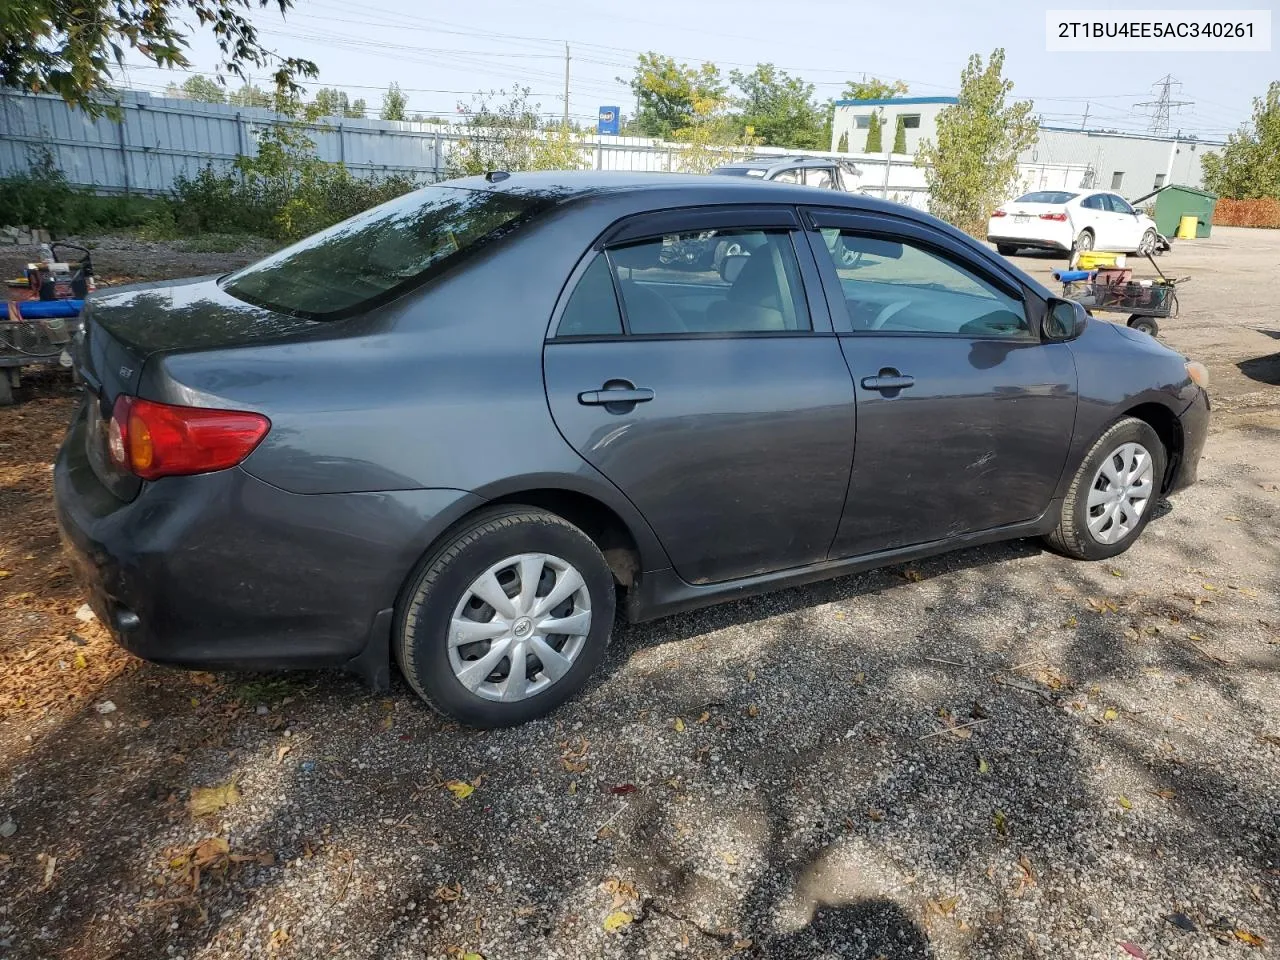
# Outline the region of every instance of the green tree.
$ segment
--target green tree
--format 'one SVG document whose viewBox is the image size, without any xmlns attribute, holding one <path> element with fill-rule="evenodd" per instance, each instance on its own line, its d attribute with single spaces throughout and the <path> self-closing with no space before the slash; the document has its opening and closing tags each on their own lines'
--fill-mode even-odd
<svg viewBox="0 0 1280 960">
<path fill-rule="evenodd" d="M 882 141 L 882 124 L 879 111 L 873 110 L 870 116 L 864 152 L 870 154 L 883 152 Z"/>
<path fill-rule="evenodd" d="M 308 105 L 307 112 L 309 116 L 318 117 L 343 117 L 349 115 L 350 107 L 349 98 L 346 93 L 334 88 L 322 88 L 316 91 L 312 103 Z"/>
<path fill-rule="evenodd" d="M 725 102 L 726 90 L 719 69 L 714 64 L 705 63 L 696 68 L 654 52 L 639 54 L 632 79 L 628 81 L 618 78 L 620 82 L 629 82 L 637 101 L 637 113 L 628 131 L 643 136 L 670 138 L 678 129 L 691 127 L 700 118 L 715 112 Z M 715 109 L 705 109 L 713 103 Z"/>
<path fill-rule="evenodd" d="M 362 118 L 366 116 L 367 112 L 367 101 L 363 98 L 359 98 L 351 102 L 350 106 L 344 116 L 351 118 Z"/>
<path fill-rule="evenodd" d="M 380 119 L 402 121 L 407 119 L 406 112 L 407 101 L 397 82 L 392 82 L 384 95 L 380 112 Z"/>
<path fill-rule="evenodd" d="M 931 212 L 976 237 L 983 232 L 990 212 L 1018 186 L 1018 156 L 1036 142 L 1038 124 L 1030 103 L 1007 103 L 1014 84 L 1002 76 L 1006 52 L 998 47 L 984 65 L 981 55 L 973 54 L 962 74 L 958 102 L 938 113 L 936 142 L 925 140 L 916 154 L 916 165 L 924 167 Z"/>
<path fill-rule="evenodd" d="M 123 65 L 128 48 L 160 67 L 190 67 L 185 51 L 192 23 L 211 31 L 221 53 L 218 75 L 233 75 L 247 81 L 250 68 L 274 67 L 273 79 L 278 89 L 298 93 L 297 78 L 316 75 L 316 64 L 303 58 L 283 57 L 264 46 L 247 14 L 258 8 L 276 7 L 284 15 L 294 0 L 51 0 L 5 0 L 0 5 L 0 86 L 55 94 L 95 116 L 112 109 L 117 97 L 110 85 L 112 65 Z"/>
<path fill-rule="evenodd" d="M 479 95 L 465 109 L 465 135 L 454 145 L 446 161 L 447 174 L 452 177 L 482 174 L 492 170 L 516 171 L 582 169 L 587 163 L 582 147 L 585 143 L 581 136 L 562 125 L 555 132 L 543 132 L 540 121 L 540 104 L 529 102 L 529 88 L 516 86 L 509 92 L 501 90 Z"/>
<path fill-rule="evenodd" d="M 180 85 L 169 83 L 164 94 L 167 96 L 209 103 L 225 103 L 227 98 L 225 88 L 217 82 L 198 74 L 190 77 Z"/>
<path fill-rule="evenodd" d="M 905 118 L 899 115 L 896 119 L 896 124 L 894 141 L 892 152 L 893 154 L 907 154 Z"/>
<path fill-rule="evenodd" d="M 273 104 L 273 97 L 255 85 L 246 83 L 242 87 L 228 95 L 227 102 L 232 105 L 243 107 L 270 108 Z"/>
<path fill-rule="evenodd" d="M 772 63 L 761 63 L 750 74 L 736 70 L 730 71 L 730 79 L 741 95 L 733 101 L 740 111 L 739 124 L 753 127 L 755 136 L 763 144 L 809 149 L 825 149 L 830 143 L 829 131 L 825 130 L 826 111 L 814 101 L 814 86 L 777 68 Z"/>
<path fill-rule="evenodd" d="M 837 152 L 847 153 L 849 149 L 849 136 L 847 131 L 841 134 L 837 147 Z"/>
<path fill-rule="evenodd" d="M 841 99 L 870 100 L 887 99 L 906 95 L 909 90 L 908 86 L 905 82 L 898 80 L 887 82 L 874 77 L 860 81 L 848 81 Z"/>
<path fill-rule="evenodd" d="M 1280 198 L 1280 81 L 1273 81 L 1264 96 L 1253 99 L 1253 123 L 1241 127 L 1239 131 L 1230 135 L 1223 152 L 1206 154 L 1202 161 L 1206 186 L 1220 196 L 1233 199 Z"/>
</svg>

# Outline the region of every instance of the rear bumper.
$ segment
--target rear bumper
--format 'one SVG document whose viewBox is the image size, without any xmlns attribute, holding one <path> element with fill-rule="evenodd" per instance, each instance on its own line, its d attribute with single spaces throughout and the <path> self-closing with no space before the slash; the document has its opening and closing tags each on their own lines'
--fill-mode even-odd
<svg viewBox="0 0 1280 960">
<path fill-rule="evenodd" d="M 1183 448 L 1177 462 L 1170 465 L 1170 474 L 1167 480 L 1166 494 L 1171 494 L 1190 486 L 1197 481 L 1199 464 L 1207 438 L 1210 418 L 1210 398 L 1206 391 L 1197 387 L 1196 394 L 1191 403 L 1179 417 L 1183 440 Z"/>
<path fill-rule="evenodd" d="M 349 664 L 359 658 L 359 668 L 367 673 L 370 643 L 385 643 L 389 621 L 400 588 L 429 543 L 454 520 L 484 501 L 473 495 L 450 489 L 307 496 L 287 493 L 237 469 L 147 483 L 131 503 L 118 500 L 99 482 L 84 453 L 84 414 L 76 417 L 54 465 L 56 515 L 70 562 L 88 592 L 90 605 L 126 649 L 147 660 L 180 666 L 266 668 Z M 385 648 L 374 652 L 373 661 L 387 657 Z"/>
<path fill-rule="evenodd" d="M 1012 237 L 993 234 L 989 233 L 987 238 L 990 243 L 1003 246 L 1008 245 L 1017 247 L 1049 250 L 1069 253 L 1071 249 L 1071 244 L 1052 239 Z"/>
</svg>

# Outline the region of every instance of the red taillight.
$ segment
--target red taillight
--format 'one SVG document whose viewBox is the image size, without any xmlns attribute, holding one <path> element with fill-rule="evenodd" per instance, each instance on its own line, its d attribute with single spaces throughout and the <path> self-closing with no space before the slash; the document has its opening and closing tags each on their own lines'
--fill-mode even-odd
<svg viewBox="0 0 1280 960">
<path fill-rule="evenodd" d="M 1064 213 L 1043 213 L 1039 215 L 1040 219 L 1058 222 L 1065 222 L 1068 216 Z"/>
<path fill-rule="evenodd" d="M 992 218 L 998 218 L 1007 216 L 1007 212 L 1001 209 L 996 209 L 992 214 Z"/>
<path fill-rule="evenodd" d="M 114 405 L 108 440 L 109 451 L 116 464 L 147 480 L 168 476 L 212 472 L 238 465 L 260 443 L 270 429 L 270 420 L 258 413 L 170 405 L 122 395 Z"/>
</svg>

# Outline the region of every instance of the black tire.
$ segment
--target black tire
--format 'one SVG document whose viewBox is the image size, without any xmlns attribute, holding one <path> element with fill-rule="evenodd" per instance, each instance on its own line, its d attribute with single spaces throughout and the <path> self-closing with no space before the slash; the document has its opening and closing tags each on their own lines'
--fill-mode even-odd
<svg viewBox="0 0 1280 960">
<path fill-rule="evenodd" d="M 1127 323 L 1127 326 L 1137 331 L 1145 333 L 1152 337 L 1157 337 L 1159 333 L 1159 326 L 1156 320 L 1152 317 L 1141 315 L 1133 315 Z"/>
<path fill-rule="evenodd" d="M 1143 236 L 1138 247 L 1137 254 L 1146 256 L 1155 254 L 1158 243 L 1158 237 L 1155 229 L 1148 229 Z"/>
<path fill-rule="evenodd" d="M 555 514 L 531 507 L 512 505 L 482 511 L 460 523 L 422 561 L 410 579 L 399 606 L 393 644 L 400 669 L 413 690 L 432 708 L 469 726 L 487 728 L 514 726 L 547 714 L 578 693 L 604 656 L 614 625 L 615 595 L 614 579 L 598 547 L 583 531 Z M 467 689 L 453 672 L 448 653 L 450 625 L 455 609 L 477 577 L 494 564 L 523 553 L 546 553 L 563 559 L 580 573 L 590 598 L 591 623 L 586 640 L 568 672 L 545 689 L 522 700 L 502 702 L 487 699 Z"/>
<path fill-rule="evenodd" d="M 1011 244 L 997 244 L 996 247 L 998 253 L 1002 256 L 1009 257 L 1014 255 L 1019 248 L 1017 245 Z"/>
<path fill-rule="evenodd" d="M 1138 539 L 1155 510 L 1164 476 L 1167 460 L 1167 453 L 1157 433 L 1148 423 L 1126 416 L 1107 429 L 1086 454 L 1073 479 L 1062 504 L 1058 525 L 1045 539 L 1051 548 L 1067 556 L 1082 560 L 1102 560 L 1123 553 Z M 1088 496 L 1094 479 L 1106 459 L 1125 443 L 1139 443 L 1151 454 L 1153 470 L 1153 490 L 1140 514 L 1137 524 L 1123 539 L 1111 544 L 1099 542 L 1088 530 Z"/>
<path fill-rule="evenodd" d="M 1095 241 L 1095 237 L 1091 228 L 1084 228 L 1078 235 L 1074 243 L 1073 248 L 1074 252 L 1085 252 L 1093 250 Z"/>
</svg>

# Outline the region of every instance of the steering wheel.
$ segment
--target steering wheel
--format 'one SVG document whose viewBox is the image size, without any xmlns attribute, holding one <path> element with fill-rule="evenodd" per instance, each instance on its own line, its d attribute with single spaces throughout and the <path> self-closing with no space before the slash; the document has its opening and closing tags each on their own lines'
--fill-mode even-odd
<svg viewBox="0 0 1280 960">
<path fill-rule="evenodd" d="M 903 309 L 911 305 L 911 300 L 900 300 L 892 303 L 884 307 L 869 325 L 867 329 L 874 330 L 882 329 L 887 321 Z"/>
</svg>

